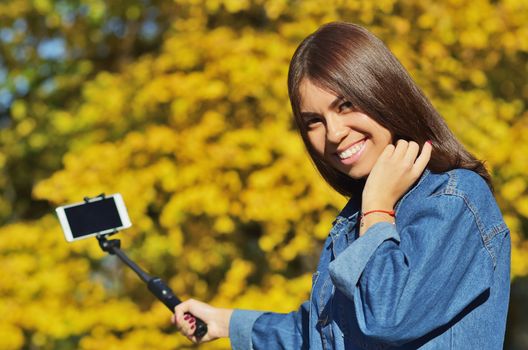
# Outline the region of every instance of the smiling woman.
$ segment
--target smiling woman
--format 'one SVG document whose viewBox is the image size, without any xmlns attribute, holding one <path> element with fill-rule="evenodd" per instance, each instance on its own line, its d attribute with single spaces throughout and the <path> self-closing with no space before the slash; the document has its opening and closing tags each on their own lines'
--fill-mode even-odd
<svg viewBox="0 0 528 350">
<path fill-rule="evenodd" d="M 205 341 L 230 336 L 233 349 L 502 349 L 509 295 L 510 257 L 509 231 L 493 197 L 489 175 L 483 164 L 469 153 L 453 135 L 442 118 L 398 61 L 381 41 L 361 26 L 345 23 L 329 23 L 303 40 L 290 62 L 288 85 L 293 114 L 309 154 L 323 177 L 333 188 L 351 198 L 336 219 L 322 251 L 318 267 L 314 275 L 310 300 L 303 303 L 298 311 L 287 314 L 216 308 L 190 299 L 176 307 L 173 322 L 192 342 Z M 202 318 L 209 325 L 209 332 L 202 340 L 194 337 L 194 318 L 186 313 Z"/>
</svg>

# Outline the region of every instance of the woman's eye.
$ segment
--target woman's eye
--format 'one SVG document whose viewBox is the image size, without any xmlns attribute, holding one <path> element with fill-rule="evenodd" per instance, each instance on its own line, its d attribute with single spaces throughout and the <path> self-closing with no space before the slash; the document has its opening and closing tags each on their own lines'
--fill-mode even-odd
<svg viewBox="0 0 528 350">
<path fill-rule="evenodd" d="M 343 102 L 343 103 L 339 105 L 339 111 L 342 112 L 342 111 L 352 109 L 353 107 L 352 103 L 348 101 L 347 101 Z"/>
</svg>

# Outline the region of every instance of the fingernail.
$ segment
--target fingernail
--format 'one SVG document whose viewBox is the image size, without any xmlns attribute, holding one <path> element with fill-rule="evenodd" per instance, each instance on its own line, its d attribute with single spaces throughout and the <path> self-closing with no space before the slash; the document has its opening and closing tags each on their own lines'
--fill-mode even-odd
<svg viewBox="0 0 528 350">
<path fill-rule="evenodd" d="M 195 325 L 192 325 L 190 328 L 192 331 L 195 327 Z"/>
<path fill-rule="evenodd" d="M 432 147 L 433 144 L 431 140 L 427 140 L 426 142 L 430 144 Z"/>
<path fill-rule="evenodd" d="M 189 319 L 189 323 L 194 323 L 195 321 L 195 320 L 193 317 L 190 321 Z"/>
<path fill-rule="evenodd" d="M 189 315 L 185 315 L 184 318 L 184 320 L 187 320 L 191 317 Z"/>
</svg>

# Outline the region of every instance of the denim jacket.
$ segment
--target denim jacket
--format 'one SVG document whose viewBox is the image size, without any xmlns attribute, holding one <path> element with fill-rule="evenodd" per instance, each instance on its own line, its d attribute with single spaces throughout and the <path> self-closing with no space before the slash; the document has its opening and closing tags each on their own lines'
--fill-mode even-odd
<svg viewBox="0 0 528 350">
<path fill-rule="evenodd" d="M 236 350 L 307 349 L 480 349 L 502 349 L 505 331 L 510 281 L 510 241 L 509 232 L 490 190 L 482 178 L 470 170 L 456 169 L 445 173 L 432 173 L 427 169 L 417 183 L 396 203 L 396 225 L 383 222 L 372 225 L 362 237 L 358 235 L 359 204 L 350 201 L 338 216 L 324 245 L 317 270 L 313 277 L 311 296 L 297 311 L 286 314 L 235 309 L 230 322 L 230 335 L 232 347 Z"/>
</svg>

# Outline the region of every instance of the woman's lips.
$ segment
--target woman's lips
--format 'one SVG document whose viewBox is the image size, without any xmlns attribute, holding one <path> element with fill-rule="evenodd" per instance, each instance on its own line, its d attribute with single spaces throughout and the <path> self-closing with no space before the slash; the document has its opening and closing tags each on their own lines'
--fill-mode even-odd
<svg viewBox="0 0 528 350">
<path fill-rule="evenodd" d="M 339 160 L 342 164 L 348 165 L 352 164 L 358 160 L 363 152 L 365 148 L 367 138 L 365 138 L 360 141 L 355 143 L 348 148 L 344 151 L 337 154 L 336 155 Z"/>
</svg>

